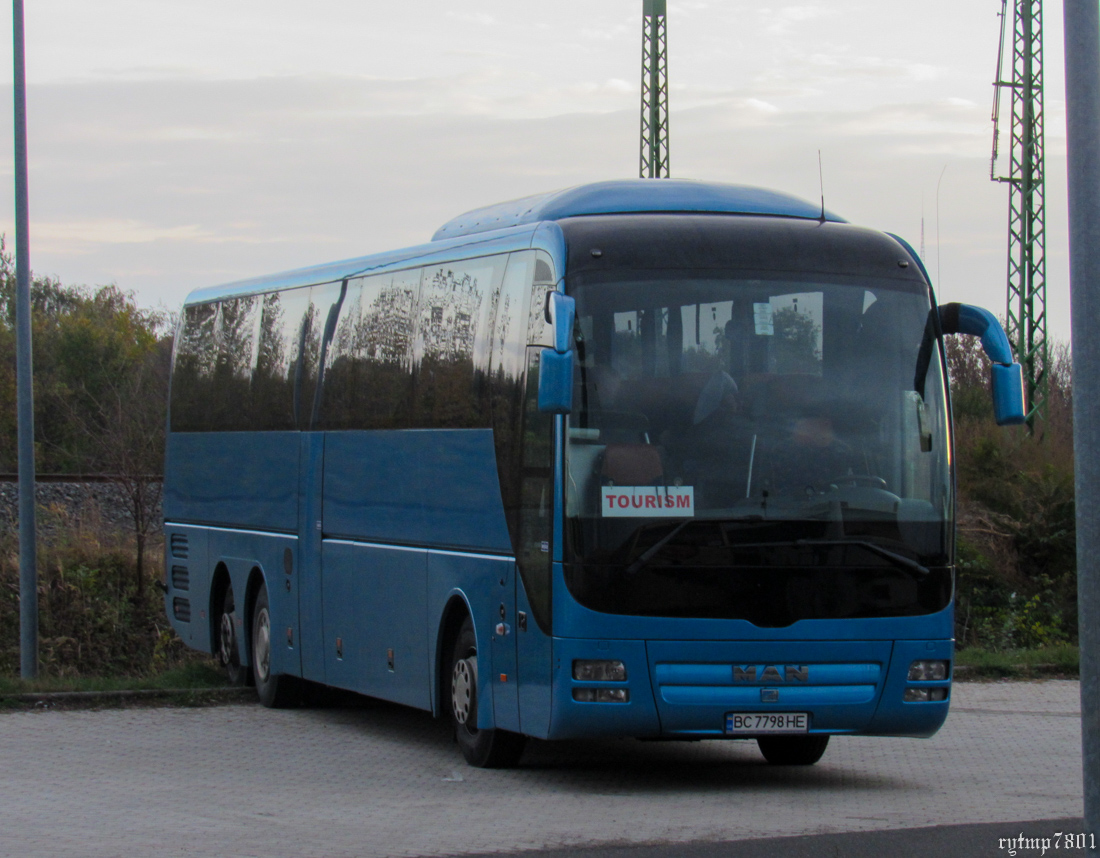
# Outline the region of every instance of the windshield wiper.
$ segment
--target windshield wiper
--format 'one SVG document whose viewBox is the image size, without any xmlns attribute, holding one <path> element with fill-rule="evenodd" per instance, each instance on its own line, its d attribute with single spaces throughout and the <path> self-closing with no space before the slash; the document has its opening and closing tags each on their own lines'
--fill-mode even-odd
<svg viewBox="0 0 1100 858">
<path fill-rule="evenodd" d="M 912 572 L 922 578 L 931 574 L 928 568 L 913 560 L 903 555 L 872 542 L 856 539 L 798 539 L 789 541 L 732 545 L 732 548 L 797 547 L 836 547 L 853 546 L 862 548 L 892 562 L 898 567 Z"/>
<path fill-rule="evenodd" d="M 724 523 L 736 521 L 762 521 L 763 517 L 756 514 L 734 518 L 689 518 L 685 519 L 655 543 L 625 568 L 625 575 L 633 576 L 644 568 L 655 555 L 677 535 L 690 524 L 697 523 Z"/>
</svg>

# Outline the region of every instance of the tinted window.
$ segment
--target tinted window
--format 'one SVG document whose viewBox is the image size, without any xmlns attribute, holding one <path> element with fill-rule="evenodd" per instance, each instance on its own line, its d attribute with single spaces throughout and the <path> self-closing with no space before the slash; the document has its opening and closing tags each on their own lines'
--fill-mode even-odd
<svg viewBox="0 0 1100 858">
<path fill-rule="evenodd" d="M 487 377 L 490 352 L 490 332 L 492 301 L 503 277 L 506 257 L 489 257 L 423 269 L 413 359 L 415 382 L 413 420 L 418 427 L 486 427 L 490 425 Z"/>
<path fill-rule="evenodd" d="M 314 428 L 320 407 L 320 397 L 317 387 L 320 370 L 326 360 L 329 344 L 334 334 L 345 288 L 344 283 L 332 283 L 311 287 L 310 300 L 302 322 L 301 362 L 298 372 L 298 389 L 296 399 L 298 404 L 297 419 L 298 429 Z"/>
<path fill-rule="evenodd" d="M 299 366 L 300 338 L 303 322 L 310 308 L 309 287 L 268 294 L 263 297 L 256 361 L 252 377 L 253 403 L 253 428 L 259 430 L 291 430 L 296 428 L 295 384 Z"/>
<path fill-rule="evenodd" d="M 262 296 L 245 296 L 220 302 L 214 332 L 215 357 L 210 385 L 207 394 L 209 402 L 209 422 L 207 428 L 212 430 L 239 431 L 251 428 L 252 416 L 251 387 L 251 375 L 254 362 Z"/>
<path fill-rule="evenodd" d="M 403 428 L 411 425 L 412 380 L 411 357 L 416 305 L 420 282 L 420 269 L 362 278 L 350 281 L 326 361 L 321 425 L 326 429 L 378 429 Z"/>
<path fill-rule="evenodd" d="M 171 430 L 176 431 L 204 431 L 209 425 L 209 390 L 214 371 L 215 357 L 215 332 L 217 320 L 217 305 L 186 306 L 176 343 L 171 392 Z"/>
</svg>

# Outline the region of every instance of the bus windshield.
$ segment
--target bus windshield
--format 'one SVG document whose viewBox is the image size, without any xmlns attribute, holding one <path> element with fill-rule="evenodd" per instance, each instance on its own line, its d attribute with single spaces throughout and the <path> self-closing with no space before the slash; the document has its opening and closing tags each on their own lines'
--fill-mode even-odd
<svg viewBox="0 0 1100 858">
<path fill-rule="evenodd" d="M 951 479 L 949 425 L 942 367 L 927 287 L 911 282 L 768 273 L 624 270 L 574 275 L 566 287 L 577 303 L 575 396 L 566 431 L 566 579 L 574 596 L 586 606 L 611 613 L 742 618 L 763 625 L 786 625 L 800 619 L 922 614 L 942 609 L 950 600 Z"/>
</svg>

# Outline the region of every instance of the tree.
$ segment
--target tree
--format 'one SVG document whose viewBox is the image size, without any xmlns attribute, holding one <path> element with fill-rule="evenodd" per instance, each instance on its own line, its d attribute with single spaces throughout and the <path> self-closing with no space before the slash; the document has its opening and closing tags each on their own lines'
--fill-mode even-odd
<svg viewBox="0 0 1100 858">
<path fill-rule="evenodd" d="M 40 473 L 99 474 L 111 475 L 127 500 L 137 549 L 136 587 L 140 596 L 144 589 L 144 550 L 160 496 L 171 343 L 164 314 L 139 307 L 133 295 L 110 285 L 93 289 L 63 285 L 53 278 L 33 278 L 31 293 L 33 337 L 36 467 Z M 0 235 L 0 470 L 15 471 L 16 430 L 15 415 L 15 282 L 13 261 Z"/>
</svg>

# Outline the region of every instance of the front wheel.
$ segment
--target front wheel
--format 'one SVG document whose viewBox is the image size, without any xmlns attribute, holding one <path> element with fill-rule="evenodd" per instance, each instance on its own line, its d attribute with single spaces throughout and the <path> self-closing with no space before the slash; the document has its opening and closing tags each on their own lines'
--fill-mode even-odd
<svg viewBox="0 0 1100 858">
<path fill-rule="evenodd" d="M 776 765 L 813 765 L 821 758 L 829 742 L 829 735 L 808 735 L 806 736 L 784 736 L 762 737 L 757 739 L 759 749 L 769 764 Z"/>
<path fill-rule="evenodd" d="M 252 668 L 254 681 L 260 701 L 264 706 L 272 708 L 284 708 L 297 704 L 300 697 L 300 688 L 296 677 L 271 672 L 272 641 L 270 612 L 268 596 L 265 585 L 261 584 L 255 600 L 252 622 Z"/>
<path fill-rule="evenodd" d="M 471 619 L 467 617 L 459 631 L 452 651 L 450 677 L 448 685 L 452 721 L 454 725 L 456 740 L 467 763 L 476 767 L 503 768 L 515 765 L 521 756 L 526 739 L 521 735 L 498 729 L 477 729 L 477 698 L 478 680 L 476 640 Z"/>
</svg>

